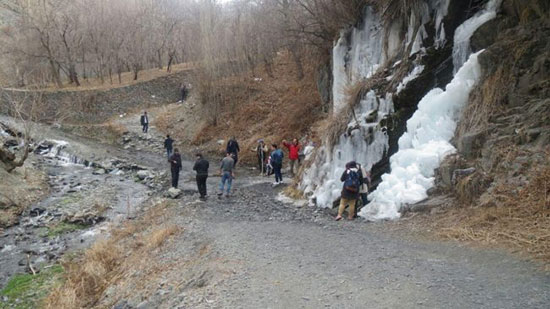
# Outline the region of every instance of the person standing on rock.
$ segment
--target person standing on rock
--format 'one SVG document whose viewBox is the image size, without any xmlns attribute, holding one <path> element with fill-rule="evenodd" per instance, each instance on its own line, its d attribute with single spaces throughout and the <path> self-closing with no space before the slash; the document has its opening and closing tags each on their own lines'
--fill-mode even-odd
<svg viewBox="0 0 550 309">
<path fill-rule="evenodd" d="M 227 153 L 231 154 L 234 160 L 235 167 L 238 161 L 238 153 L 240 152 L 240 148 L 238 142 L 237 142 L 235 137 L 232 137 L 228 142 L 226 148 L 226 153 Z"/>
<path fill-rule="evenodd" d="M 164 148 L 165 148 L 167 152 L 167 156 L 169 159 L 172 154 L 173 148 L 173 144 L 174 140 L 169 136 L 171 135 L 167 135 L 167 136 L 164 142 Z"/>
<path fill-rule="evenodd" d="M 338 214 L 335 219 L 336 221 L 341 220 L 346 207 L 349 206 L 348 213 L 348 219 L 353 221 L 355 214 L 355 205 L 359 196 L 360 188 L 363 181 L 361 174 L 358 169 L 356 163 L 353 161 L 346 164 L 346 169 L 343 173 L 340 179 L 344 182 L 343 187 L 341 194 L 341 198 L 339 207 Z"/>
<path fill-rule="evenodd" d="M 142 131 L 143 133 L 147 133 L 148 131 L 149 121 L 148 116 L 146 111 L 145 110 L 143 115 L 141 115 L 140 122 L 142 126 Z"/>
<path fill-rule="evenodd" d="M 294 166 L 296 166 L 296 173 L 298 170 L 300 165 L 299 158 L 299 154 L 301 147 L 297 139 L 293 139 L 292 143 L 289 143 L 285 140 L 283 140 L 283 145 L 287 148 L 289 152 L 290 168 L 290 174 L 293 178 L 295 174 L 294 170 Z"/>
<path fill-rule="evenodd" d="M 224 188 L 226 191 L 226 197 L 229 197 L 230 192 L 233 178 L 234 178 L 234 174 L 233 170 L 234 170 L 235 161 L 233 158 L 231 153 L 227 152 L 226 157 L 222 160 L 220 169 L 221 179 L 219 187 L 219 191 L 218 196 L 221 197 L 224 193 Z M 228 186 L 225 188 L 226 181 Z"/>
<path fill-rule="evenodd" d="M 203 158 L 203 155 L 199 153 L 200 154 L 196 154 L 196 161 L 192 170 L 196 171 L 196 179 L 197 185 L 201 200 L 205 200 L 207 195 L 207 187 L 206 183 L 208 176 L 209 162 Z"/>
<path fill-rule="evenodd" d="M 282 175 L 281 171 L 283 162 L 284 154 L 282 150 L 278 148 L 277 144 L 272 144 L 271 148 L 272 150 L 270 157 L 270 163 L 272 166 L 274 171 L 275 177 L 275 181 L 272 186 L 276 186 L 283 183 Z"/>
<path fill-rule="evenodd" d="M 172 187 L 174 188 L 178 188 L 179 174 L 182 168 L 182 162 L 180 153 L 178 149 L 179 148 L 175 148 L 173 153 L 169 159 L 169 162 L 171 166 L 171 171 Z"/>
</svg>

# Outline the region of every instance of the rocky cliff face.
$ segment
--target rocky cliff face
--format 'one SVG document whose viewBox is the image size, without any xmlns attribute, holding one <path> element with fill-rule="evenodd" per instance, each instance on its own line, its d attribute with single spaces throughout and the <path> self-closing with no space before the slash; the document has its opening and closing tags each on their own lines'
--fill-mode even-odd
<svg viewBox="0 0 550 309">
<path fill-rule="evenodd" d="M 482 194 L 504 181 L 521 189 L 529 183 L 528 170 L 540 169 L 547 160 L 548 138 L 548 37 L 549 4 L 544 1 L 491 0 L 487 1 L 425 1 L 425 11 L 420 13 L 421 24 L 416 38 L 411 37 L 415 27 L 412 19 L 401 31 L 399 25 L 381 22 L 379 12 L 366 10 L 362 23 L 341 35 L 333 50 L 332 97 L 335 120 L 327 129 L 329 133 L 302 178 L 301 187 L 316 205 L 328 208 L 338 198 L 341 185 L 338 179 L 346 162 L 355 160 L 372 170 L 375 188 L 382 181 L 382 187 L 369 195 L 370 203 L 362 214 L 368 218 L 395 218 L 418 202 L 437 192 L 453 192 L 460 201 L 473 202 L 492 199 Z M 475 54 L 474 64 L 465 63 L 469 56 Z M 470 183 L 460 182 L 465 177 Z M 460 73 L 461 68 L 468 71 Z"/>
<path fill-rule="evenodd" d="M 472 48 L 485 50 L 479 57 L 483 81 L 473 92 L 456 133 L 455 140 L 459 155 L 445 161 L 438 174 L 440 180 L 439 187 L 442 192 L 453 191 L 462 202 L 486 205 L 494 205 L 499 200 L 491 193 L 496 193 L 496 188 L 504 185 L 509 186 L 512 192 L 518 192 L 527 187 L 533 177 L 542 173 L 549 165 L 548 154 L 550 142 L 550 44 L 549 3 L 542 1 L 524 1 L 518 6 L 518 1 L 504 1 L 502 13 L 494 20 L 480 28 L 472 38 Z M 476 173 L 467 177 L 458 175 L 457 171 L 465 168 L 474 168 Z"/>
</svg>

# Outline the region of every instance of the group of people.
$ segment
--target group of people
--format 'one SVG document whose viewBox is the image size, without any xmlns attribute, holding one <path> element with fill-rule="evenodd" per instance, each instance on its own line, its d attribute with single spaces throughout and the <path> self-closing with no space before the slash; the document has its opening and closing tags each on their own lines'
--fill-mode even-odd
<svg viewBox="0 0 550 309">
<path fill-rule="evenodd" d="M 352 161 L 346 164 L 344 171 L 340 178 L 343 183 L 338 213 L 334 220 L 341 220 L 346 208 L 348 208 L 348 219 L 352 220 L 356 217 L 358 208 L 367 204 L 367 197 L 371 184 L 370 173 L 359 163 Z M 271 144 L 271 151 L 268 155 L 269 150 L 263 139 L 259 141 L 255 150 L 261 175 L 275 175 L 274 187 L 283 182 L 282 171 L 284 152 L 275 144 Z M 221 161 L 219 170 L 221 177 L 218 196 L 230 196 L 232 182 L 235 177 L 234 171 L 239 158 L 240 146 L 234 136 L 227 142 L 225 156 Z M 173 148 L 174 140 L 167 134 L 164 145 L 171 168 L 172 187 L 178 188 L 179 174 L 182 169 L 182 159 L 178 148 Z M 207 187 L 206 182 L 208 177 L 209 163 L 202 154 L 198 153 L 193 169 L 196 173 L 196 181 L 201 200 L 205 200 L 207 196 Z M 302 157 L 301 152 L 301 146 L 296 138 L 290 143 L 283 139 L 283 146 L 289 150 L 290 172 L 292 178 L 299 169 Z M 147 112 L 141 118 L 143 132 L 147 132 L 148 122 Z"/>
<path fill-rule="evenodd" d="M 258 166 L 261 175 L 268 175 L 275 174 L 275 181 L 274 186 L 281 184 L 283 181 L 282 176 L 282 172 L 284 153 L 277 144 L 271 144 L 270 152 L 263 139 L 259 139 L 257 147 L 253 150 L 256 154 L 258 162 Z M 294 177 L 300 166 L 300 162 L 303 157 L 301 153 L 301 145 L 297 139 L 292 139 L 294 140 L 290 143 L 285 140 L 282 141 L 283 146 L 287 148 L 289 153 L 289 158 L 290 176 Z"/>
</svg>

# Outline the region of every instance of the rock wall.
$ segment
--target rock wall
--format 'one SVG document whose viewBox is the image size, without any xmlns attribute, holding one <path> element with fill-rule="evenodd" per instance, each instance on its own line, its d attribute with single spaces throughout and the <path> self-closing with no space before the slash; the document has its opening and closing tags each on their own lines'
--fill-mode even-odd
<svg viewBox="0 0 550 309">
<path fill-rule="evenodd" d="M 132 109 L 176 102 L 180 96 L 180 87 L 182 82 L 189 82 L 190 71 L 184 71 L 127 86 L 105 90 L 68 90 L 33 92 L 16 90 L 5 90 L 0 96 L 0 114 L 9 114 L 9 100 L 25 101 L 28 106 L 32 98 L 41 97 L 42 102 L 37 110 L 39 120 L 43 122 L 77 123 L 82 124 L 104 122 L 117 113 L 123 113 Z"/>
</svg>

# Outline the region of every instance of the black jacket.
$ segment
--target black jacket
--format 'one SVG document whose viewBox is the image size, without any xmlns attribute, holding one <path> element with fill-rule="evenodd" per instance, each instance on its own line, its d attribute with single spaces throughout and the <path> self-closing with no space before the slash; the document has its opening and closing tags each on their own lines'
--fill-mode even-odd
<svg viewBox="0 0 550 309">
<path fill-rule="evenodd" d="M 182 163 L 181 156 L 179 153 L 176 153 L 172 154 L 169 160 L 169 161 L 171 165 L 171 169 L 174 171 L 180 171 L 182 168 Z"/>
<path fill-rule="evenodd" d="M 194 170 L 196 171 L 198 177 L 199 176 L 206 176 L 208 175 L 209 163 L 207 160 L 203 159 L 198 159 L 195 163 L 193 169 Z"/>
<path fill-rule="evenodd" d="M 240 150 L 238 142 L 236 140 L 230 139 L 228 143 L 226 149 L 226 151 L 227 153 L 238 154 L 238 153 Z"/>
<path fill-rule="evenodd" d="M 173 145 L 173 142 L 174 140 L 170 138 L 166 138 L 164 142 L 164 148 L 168 149 L 172 149 Z"/>
<path fill-rule="evenodd" d="M 141 115 L 140 121 L 141 125 L 142 125 L 146 124 L 145 120 L 146 118 L 147 117 L 147 125 L 149 123 L 148 118 L 147 116 L 144 115 Z"/>
</svg>

